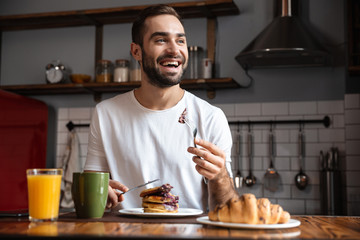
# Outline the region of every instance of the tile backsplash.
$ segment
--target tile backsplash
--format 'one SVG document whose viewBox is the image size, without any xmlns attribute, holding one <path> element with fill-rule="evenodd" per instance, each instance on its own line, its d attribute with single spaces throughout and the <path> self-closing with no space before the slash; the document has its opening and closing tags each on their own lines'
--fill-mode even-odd
<svg viewBox="0 0 360 240">
<path fill-rule="evenodd" d="M 270 124 L 252 124 L 250 128 L 253 134 L 253 148 L 252 171 L 258 181 L 251 187 L 244 186 L 237 191 L 241 194 L 247 192 L 253 193 L 258 197 L 267 197 L 274 203 L 278 203 L 292 214 L 321 214 L 320 172 L 321 168 L 319 158 L 320 151 L 327 152 L 332 147 L 337 147 L 340 152 L 341 169 L 344 176 L 343 185 L 346 190 L 346 201 L 347 215 L 360 215 L 360 182 L 358 176 L 360 172 L 360 94 L 350 94 L 345 96 L 344 100 L 334 101 L 279 102 L 267 103 L 217 104 L 225 113 L 229 121 L 233 139 L 232 160 L 233 174 L 236 175 L 237 165 L 239 161 L 242 177 L 249 176 L 249 166 L 246 137 L 249 130 L 248 121 L 291 120 L 322 119 L 326 116 L 330 116 L 331 124 L 327 129 L 322 123 L 311 123 L 303 125 L 305 148 L 305 154 L 303 162 L 303 169 L 309 177 L 309 185 L 303 190 L 299 190 L 295 185 L 294 179 L 299 170 L 299 159 L 298 142 L 299 124 L 276 124 L 272 125 L 275 140 L 274 155 L 274 165 L 280 175 L 280 184 L 276 192 L 271 192 L 264 188 L 263 182 L 265 172 L 269 165 L 269 156 L 268 137 L 270 128 Z M 68 136 L 68 130 L 65 125 L 71 120 L 74 124 L 89 124 L 93 108 L 59 108 L 58 113 L 57 146 L 57 166 L 61 166 L 62 157 L 66 148 Z M 80 140 L 81 158 L 86 159 L 89 127 L 85 127 L 75 128 Z M 238 144 L 240 134 L 240 149 Z M 239 121 L 244 124 L 237 124 Z"/>
</svg>

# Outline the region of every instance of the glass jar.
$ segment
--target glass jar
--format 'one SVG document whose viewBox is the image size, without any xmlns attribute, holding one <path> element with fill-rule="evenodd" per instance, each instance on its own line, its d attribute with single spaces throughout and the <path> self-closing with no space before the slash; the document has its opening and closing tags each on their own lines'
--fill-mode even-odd
<svg viewBox="0 0 360 240">
<path fill-rule="evenodd" d="M 114 76 L 114 82 L 128 82 L 129 80 L 129 61 L 124 59 L 118 59 L 115 61 Z"/>
<path fill-rule="evenodd" d="M 188 78 L 192 79 L 196 79 L 201 78 L 201 71 L 202 69 L 201 64 L 201 60 L 203 57 L 203 50 L 201 47 L 197 46 L 189 46 L 188 49 L 189 55 L 188 74 Z"/>
<path fill-rule="evenodd" d="M 107 60 L 98 60 L 96 67 L 96 82 L 107 83 L 112 81 L 113 73 L 113 65 L 111 61 Z"/>
<path fill-rule="evenodd" d="M 141 67 L 137 60 L 131 55 L 131 53 L 130 52 L 131 57 L 130 66 L 130 81 L 141 81 Z"/>
</svg>

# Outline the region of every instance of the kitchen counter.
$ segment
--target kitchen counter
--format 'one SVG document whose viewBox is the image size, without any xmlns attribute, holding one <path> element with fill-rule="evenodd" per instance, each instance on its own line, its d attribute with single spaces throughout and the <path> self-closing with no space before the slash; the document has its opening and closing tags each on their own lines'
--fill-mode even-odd
<svg viewBox="0 0 360 240">
<path fill-rule="evenodd" d="M 61 214 L 57 222 L 33 223 L 29 222 L 27 217 L 9 218 L 11 217 L 0 218 L 0 239 L 9 238 L 31 238 L 35 239 L 42 238 L 70 239 L 75 238 L 88 238 L 150 239 L 200 239 L 204 238 L 217 239 L 257 239 L 261 238 L 274 239 L 292 238 L 311 239 L 360 239 L 360 217 L 330 216 L 292 216 L 293 219 L 299 220 L 302 224 L 298 227 L 285 229 L 259 230 L 226 228 L 200 224 L 196 220 L 199 216 L 194 217 L 164 218 L 147 218 L 119 215 L 114 213 L 106 212 L 103 218 L 99 219 L 77 219 L 74 212 Z"/>
</svg>

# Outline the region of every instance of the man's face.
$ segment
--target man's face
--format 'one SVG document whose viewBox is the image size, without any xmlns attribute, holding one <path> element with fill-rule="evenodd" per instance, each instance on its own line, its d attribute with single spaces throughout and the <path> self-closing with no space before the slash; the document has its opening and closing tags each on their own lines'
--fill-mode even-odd
<svg viewBox="0 0 360 240">
<path fill-rule="evenodd" d="M 143 38 L 142 59 L 141 61 L 143 69 L 147 76 L 148 81 L 152 84 L 159 87 L 169 87 L 180 83 L 183 73 L 187 66 L 188 54 L 186 39 L 184 29 L 180 21 L 175 17 L 171 15 L 158 15 L 160 16 L 151 17 L 146 20 L 146 25 L 147 29 Z"/>
</svg>

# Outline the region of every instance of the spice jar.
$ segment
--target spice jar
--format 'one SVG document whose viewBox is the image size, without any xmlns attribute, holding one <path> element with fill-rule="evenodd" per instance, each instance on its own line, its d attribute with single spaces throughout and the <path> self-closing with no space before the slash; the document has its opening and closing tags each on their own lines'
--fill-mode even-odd
<svg viewBox="0 0 360 240">
<path fill-rule="evenodd" d="M 114 82 L 125 82 L 129 81 L 129 61 L 124 59 L 118 59 L 115 61 L 114 78 Z"/>
<path fill-rule="evenodd" d="M 130 81 L 141 81 L 141 69 L 140 64 L 136 60 L 131 54 L 130 69 L 131 67 L 130 74 Z"/>
<path fill-rule="evenodd" d="M 112 81 L 113 73 L 113 65 L 111 61 L 107 60 L 98 60 L 96 67 L 96 82 L 98 82 L 107 83 Z"/>
</svg>

